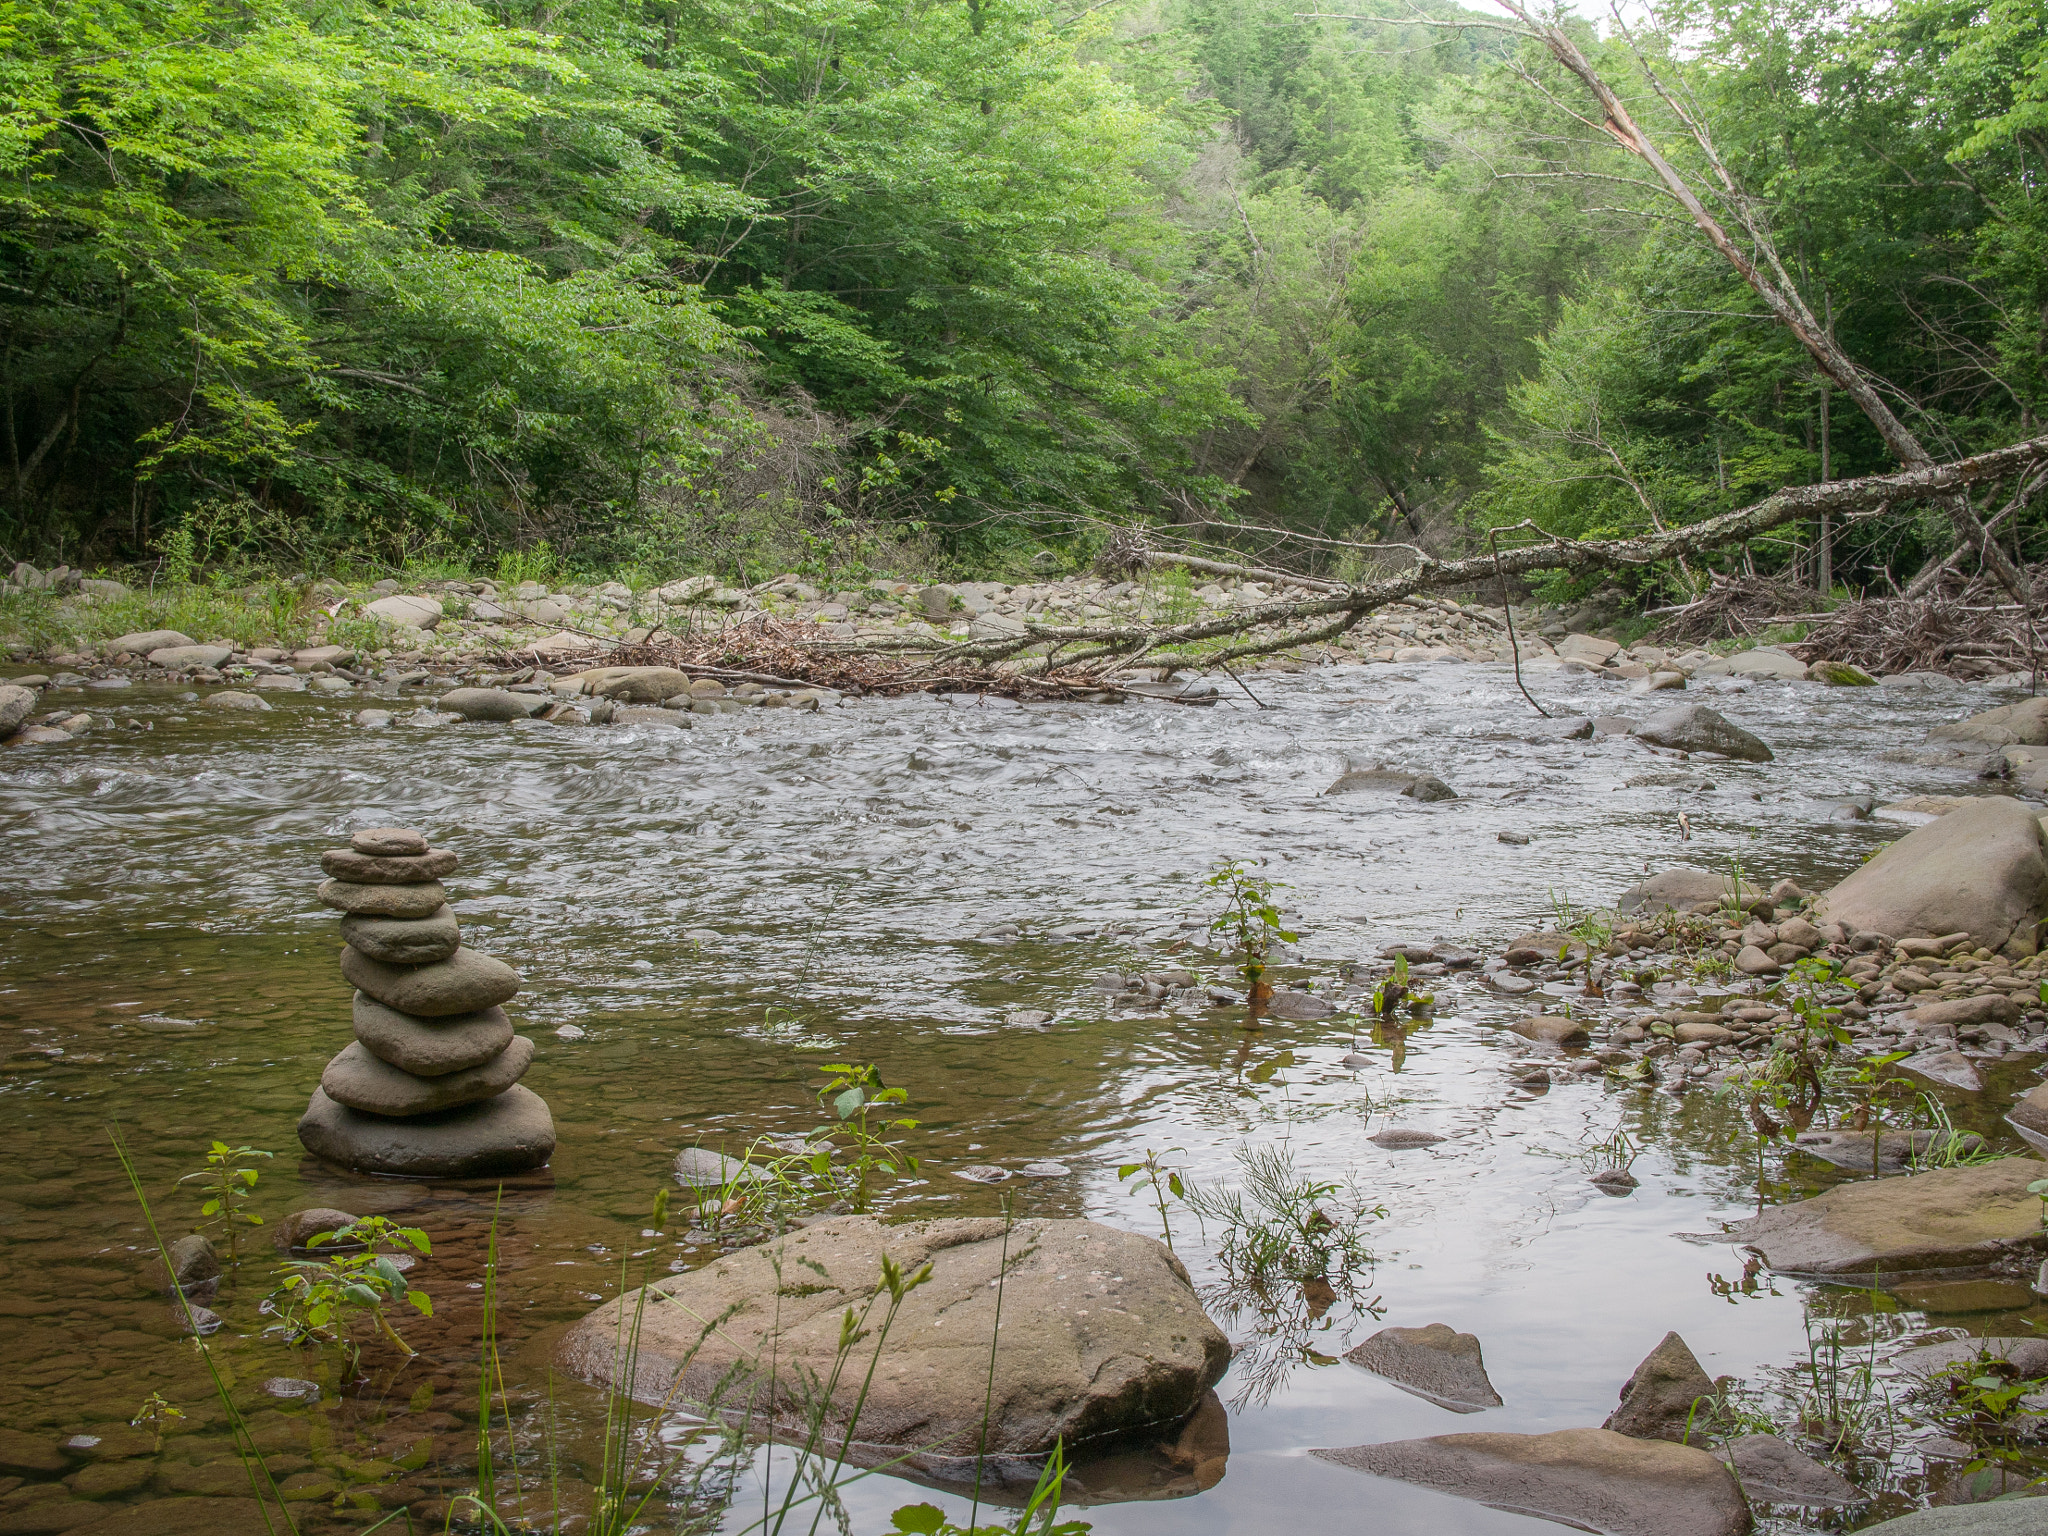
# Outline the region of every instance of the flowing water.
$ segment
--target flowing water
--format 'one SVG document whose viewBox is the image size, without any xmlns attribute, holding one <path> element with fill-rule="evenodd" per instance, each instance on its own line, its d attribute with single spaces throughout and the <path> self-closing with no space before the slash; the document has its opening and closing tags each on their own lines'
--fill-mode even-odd
<svg viewBox="0 0 2048 1536">
<path fill-rule="evenodd" d="M 893 1214 L 993 1214 L 1007 1191 L 1023 1215 L 1084 1216 L 1156 1233 L 1159 1214 L 1115 1175 L 1151 1148 L 1210 1185 L 1232 1180 L 1239 1146 L 1284 1140 L 1303 1172 L 1355 1181 L 1387 1214 L 1369 1228 L 1377 1263 L 1336 1306 L 1217 1314 L 1243 1348 L 1219 1391 L 1231 1410 L 1228 1474 L 1197 1496 L 1145 1463 L 1077 1473 L 1098 1533 L 1270 1532 L 1280 1518 L 1456 1536 L 1557 1527 L 1320 1463 L 1308 1449 L 1470 1429 L 1538 1431 L 1600 1423 L 1638 1359 L 1676 1328 L 1712 1374 L 1761 1379 L 1807 1360 L 1809 1319 L 1839 1318 L 1852 1342 L 2023 1332 L 2048 1314 L 2010 1286 L 1952 1299 L 1830 1291 L 1744 1274 L 1738 1249 L 1690 1239 L 1755 1206 L 1754 1142 L 1730 1103 L 1581 1080 L 1530 1093 L 1510 1082 L 1498 1023 L 1524 1010 L 1467 975 L 1443 979 L 1433 1023 L 1376 1038 L 1345 1017 L 1243 1031 L 1231 1010 L 1174 1012 L 1095 989 L 1103 971 L 1222 966 L 1200 943 L 1217 897 L 1200 882 L 1224 858 L 1262 860 L 1302 927 L 1285 977 L 1334 985 L 1341 966 L 1403 939 L 1489 945 L 1681 860 L 1825 886 L 1900 829 L 1828 819 L 1815 797 L 1951 791 L 1957 773 L 1880 757 L 1993 698 L 1963 685 L 1843 691 L 1769 683 L 1693 689 L 1775 745 L 1767 766 L 1655 756 L 1627 738 L 1550 742 L 1504 667 L 1339 668 L 1252 680 L 1267 708 L 1040 705 L 923 697 L 697 719 L 693 731 L 480 725 L 355 729 L 351 704 L 287 697 L 272 715 L 206 718 L 167 692 L 73 695 L 153 725 L 0 761 L 0 1055 L 9 1176 L 0 1199 L 0 1427 L 133 1449 L 128 1421 L 153 1391 L 183 1410 L 160 1452 L 96 1464 L 89 1491 L 114 1502 L 248 1491 L 194 1350 L 139 1277 L 150 1243 L 109 1142 L 117 1127 L 170 1234 L 192 1224 L 198 1199 L 175 1184 L 214 1138 L 271 1150 L 254 1206 L 273 1215 L 311 1203 L 405 1217 L 437 1242 L 416 1272 L 437 1312 L 400 1323 L 420 1358 L 345 1395 L 335 1365 L 261 1336 L 269 1243 L 212 1305 L 228 1319 L 216 1351 L 307 1531 L 362 1529 L 376 1508 L 460 1489 L 474 1466 L 474 1380 L 491 1188 L 353 1178 L 302 1157 L 292 1127 L 326 1059 L 350 1037 L 334 915 L 314 902 L 318 855 L 361 825 L 414 824 L 463 857 L 451 884 L 469 941 L 522 969 L 515 1016 L 540 1049 L 527 1082 L 553 1106 L 561 1147 L 547 1174 L 513 1182 L 498 1213 L 505 1364 L 533 1447 L 551 1445 L 570 1489 L 592 1478 L 602 1398 L 547 1371 L 560 1331 L 634 1275 L 707 1261 L 684 1228 L 642 1236 L 677 1151 L 812 1128 L 821 1062 L 873 1061 L 910 1093 L 922 1176 L 885 1188 Z M 1479 1334 L 1503 1408 L 1459 1417 L 1336 1359 L 1377 1327 L 1436 1322 Z M 1437 772 L 1461 797 L 1439 804 L 1320 794 L 1350 759 Z M 1589 1159 L 1620 1128 L 1638 1149 L 1634 1194 L 1612 1199 L 1587 1182 Z M 1611 683 L 1551 674 L 1531 686 L 1558 713 L 1621 708 Z M 931 1490 L 876 1477 L 844 1495 L 859 1532 Z M 982 1187 L 954 1169 L 1057 1160 L 1069 1174 Z M 1177 1210 L 1173 1236 L 1201 1285 L 1220 1281 L 1204 1232 Z M 1879 1506 L 1798 1527 L 1843 1529 L 1905 1508 L 1918 1485 L 1901 1473 Z M 1768 1199 L 1813 1191 L 1838 1175 L 1772 1161 Z M 1388 1153 L 1366 1139 L 1391 1124 L 1443 1133 L 1437 1146 Z M 271 1376 L 324 1381 L 317 1405 L 266 1395 Z M 1996 1112 L 1957 1105 L 1958 1121 L 1994 1134 Z M 1019 1008 L 1054 1014 L 1045 1030 L 1003 1024 Z M 1025 928 L 1015 944 L 975 937 L 1005 921 Z"/>
</svg>

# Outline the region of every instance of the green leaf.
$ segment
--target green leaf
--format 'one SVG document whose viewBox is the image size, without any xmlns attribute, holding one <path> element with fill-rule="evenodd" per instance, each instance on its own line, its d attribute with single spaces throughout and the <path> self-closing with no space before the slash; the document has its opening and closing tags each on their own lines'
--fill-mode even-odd
<svg viewBox="0 0 2048 1536">
<path fill-rule="evenodd" d="M 1129 1163 L 1120 1166 L 1117 1173 L 1117 1177 L 1120 1181 L 1128 1179 L 1145 1167 L 1144 1163 Z"/>
<path fill-rule="evenodd" d="M 406 1293 L 406 1300 L 420 1313 L 427 1316 L 433 1316 L 433 1308 L 431 1300 L 427 1293 L 421 1290 L 411 1290 Z"/>
<path fill-rule="evenodd" d="M 1175 1197 L 1180 1198 L 1184 1197 L 1184 1187 L 1180 1176 L 1177 1172 L 1169 1173 L 1167 1182 L 1169 1190 Z"/>
<path fill-rule="evenodd" d="M 865 1100 L 864 1090 L 858 1086 L 842 1092 L 834 1100 L 834 1109 L 840 1120 L 844 1121 L 860 1110 Z"/>
<path fill-rule="evenodd" d="M 914 1533 L 918 1536 L 935 1536 L 944 1529 L 947 1522 L 943 1510 L 930 1504 L 918 1504 L 898 1508 L 891 1515 L 892 1528 L 899 1532 Z"/>
</svg>

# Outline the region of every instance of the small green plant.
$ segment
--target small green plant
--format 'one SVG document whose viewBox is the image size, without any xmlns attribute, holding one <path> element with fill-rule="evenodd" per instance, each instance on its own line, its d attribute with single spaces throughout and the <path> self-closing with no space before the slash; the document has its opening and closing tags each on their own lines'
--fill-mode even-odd
<svg viewBox="0 0 2048 1536">
<path fill-rule="evenodd" d="M 2044 1229 L 2048 1229 L 2048 1179 L 2035 1180 L 2027 1186 L 2028 1192 L 2036 1195 L 2042 1204 L 2041 1222 Z"/>
<path fill-rule="evenodd" d="M 1201 603 L 1196 597 L 1192 574 L 1183 566 L 1174 566 L 1156 571 L 1150 584 L 1152 597 L 1155 604 L 1155 622 L 1166 627 L 1179 627 L 1192 621 L 1201 612 Z"/>
<path fill-rule="evenodd" d="M 166 531 L 161 542 L 161 574 L 164 585 L 169 588 L 181 588 L 191 585 L 195 567 L 195 542 L 193 533 L 189 526 L 180 524 Z"/>
<path fill-rule="evenodd" d="M 205 1167 L 181 1178 L 179 1183 L 200 1183 L 202 1196 L 201 1217 L 206 1222 L 217 1222 L 224 1228 L 230 1267 L 238 1261 L 238 1237 L 241 1226 L 263 1226 L 263 1218 L 246 1208 L 259 1178 L 258 1170 L 252 1164 L 255 1159 L 272 1159 L 273 1153 L 247 1146 L 231 1147 L 216 1139 L 208 1150 Z"/>
<path fill-rule="evenodd" d="M 930 1504 L 902 1505 L 891 1514 L 890 1534 L 901 1533 L 905 1536 L 1088 1536 L 1094 1527 L 1086 1521 L 1057 1521 L 1057 1516 L 1066 1470 L 1062 1446 L 1057 1444 L 1046 1463 L 1028 1500 L 1013 1523 L 957 1525 L 938 1507 Z"/>
<path fill-rule="evenodd" d="M 878 1169 L 906 1178 L 918 1172 L 919 1160 L 898 1140 L 889 1140 L 889 1133 L 916 1130 L 919 1120 L 891 1114 L 888 1107 L 907 1103 L 907 1091 L 885 1085 L 876 1064 L 830 1064 L 821 1069 L 832 1076 L 817 1096 L 832 1109 L 836 1122 L 815 1128 L 809 1139 L 817 1148 L 807 1159 L 815 1176 L 838 1183 L 853 1212 L 866 1213 L 870 1207 L 872 1182 Z M 843 1144 L 847 1155 L 842 1165 L 833 1162 L 834 1143 Z"/>
<path fill-rule="evenodd" d="M 130 1423 L 132 1427 L 147 1427 L 152 1434 L 154 1454 L 161 1453 L 166 1425 L 186 1417 L 181 1410 L 163 1398 L 160 1392 L 153 1391 L 142 1403 Z"/>
<path fill-rule="evenodd" d="M 307 1247 L 329 1249 L 330 1257 L 294 1261 L 278 1271 L 281 1283 L 271 1298 L 281 1319 L 281 1330 L 295 1342 L 310 1342 L 339 1348 L 354 1370 L 360 1360 L 359 1331 L 366 1323 L 408 1357 L 416 1353 L 393 1328 L 385 1308 L 402 1304 L 431 1317 L 433 1305 L 424 1291 L 409 1288 L 403 1270 L 378 1248 L 385 1246 L 420 1255 L 431 1254 L 431 1243 L 424 1230 L 397 1226 L 384 1217 L 360 1218 L 334 1232 L 315 1235 Z M 359 1244 L 357 1251 L 338 1251 Z"/>
<path fill-rule="evenodd" d="M 495 578 L 501 587 L 514 588 L 525 582 L 545 583 L 557 573 L 558 565 L 555 553 L 545 539 L 524 550 L 509 550 L 500 555 Z"/>
<path fill-rule="evenodd" d="M 1149 1188 L 1161 1217 L 1164 1239 L 1171 1252 L 1174 1247 L 1168 1214 L 1167 1201 L 1169 1195 L 1177 1199 L 1185 1197 L 1185 1184 L 1178 1170 L 1160 1163 L 1158 1155 L 1150 1147 L 1142 1160 L 1121 1165 L 1117 1175 L 1120 1181 L 1131 1183 L 1131 1193 L 1136 1194 L 1141 1187 Z M 1185 1152 L 1183 1147 L 1168 1148 L 1168 1153 Z"/>
<path fill-rule="evenodd" d="M 1225 892 L 1226 906 L 1210 925 L 1210 932 L 1223 937 L 1240 957 L 1239 973 L 1246 985 L 1249 1022 L 1255 1025 L 1273 990 L 1265 976 L 1273 942 L 1295 943 L 1297 934 L 1285 928 L 1273 892 L 1286 888 L 1254 873 L 1255 866 L 1243 860 L 1228 860 L 1206 879 L 1205 885 Z"/>
</svg>

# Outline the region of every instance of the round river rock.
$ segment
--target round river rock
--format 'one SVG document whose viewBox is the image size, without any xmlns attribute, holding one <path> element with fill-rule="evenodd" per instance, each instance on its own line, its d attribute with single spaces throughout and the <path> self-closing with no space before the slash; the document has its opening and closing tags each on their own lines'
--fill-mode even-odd
<svg viewBox="0 0 2048 1536">
<path fill-rule="evenodd" d="M 431 917 L 446 906 L 446 890 L 437 880 L 416 884 L 363 884 L 328 878 L 318 887 L 318 897 L 326 905 L 354 915 L 407 919 L 419 919 Z"/>
<path fill-rule="evenodd" d="M 517 1083 L 531 1064 L 533 1045 L 530 1039 L 515 1036 L 510 1045 L 491 1059 L 479 1065 L 431 1077 L 419 1077 L 390 1064 L 369 1052 L 360 1041 L 353 1042 L 332 1058 L 322 1076 L 321 1087 L 329 1098 L 361 1112 L 397 1118 L 407 1118 L 493 1098 Z"/>
<path fill-rule="evenodd" d="M 478 1012 L 423 1019 L 392 1009 L 358 991 L 354 998 L 353 1023 L 357 1041 L 376 1057 L 403 1072 L 427 1079 L 482 1066 L 506 1049 L 513 1039 L 513 1025 L 501 1008 L 493 1007 Z"/>
<path fill-rule="evenodd" d="M 478 1011 L 504 1003 L 520 990 L 517 972 L 500 960 L 462 947 L 448 960 L 422 966 L 395 966 L 376 961 L 349 947 L 342 951 L 340 965 L 345 978 L 370 997 L 402 1012 L 432 1018 Z"/>
<path fill-rule="evenodd" d="M 298 1126 L 301 1143 L 315 1156 L 360 1172 L 413 1177 L 456 1177 L 511 1174 L 545 1166 L 556 1145 L 555 1129 L 545 1101 L 524 1086 L 516 1086 L 479 1103 L 411 1119 L 392 1119 L 351 1110 L 317 1088 Z"/>
<path fill-rule="evenodd" d="M 345 915 L 341 923 L 342 936 L 349 946 L 374 960 L 389 964 L 421 965 L 450 959 L 460 946 L 460 928 L 451 909 L 445 905 L 423 919 L 381 918 L 355 914 Z"/>
</svg>

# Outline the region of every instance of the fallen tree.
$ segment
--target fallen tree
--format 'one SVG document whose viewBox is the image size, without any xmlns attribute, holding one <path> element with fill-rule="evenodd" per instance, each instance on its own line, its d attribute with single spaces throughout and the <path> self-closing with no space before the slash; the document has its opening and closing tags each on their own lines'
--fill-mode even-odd
<svg viewBox="0 0 2048 1536">
<path fill-rule="evenodd" d="M 1176 567 L 1270 580 L 1306 593 L 1180 624 L 1052 624 L 1023 620 L 1019 632 L 954 641 L 928 635 L 866 640 L 811 640 L 797 626 L 764 619 L 710 632 L 657 636 L 610 659 L 618 663 L 670 664 L 690 673 L 888 693 L 940 689 L 1031 697 L 1082 697 L 1114 685 L 1112 675 L 1136 668 L 1228 668 L 1233 661 L 1338 639 L 1378 610 L 1401 602 L 1433 607 L 1432 593 L 1475 590 L 1520 574 L 1652 566 L 1739 545 L 1784 524 L 1825 513 L 1848 520 L 1881 516 L 1904 504 L 1950 496 L 2013 476 L 2027 476 L 2048 462 L 2048 434 L 1968 458 L 1859 479 L 1784 489 L 1750 506 L 1699 522 L 1624 539 L 1588 541 L 1563 538 L 1529 523 L 1491 531 L 1494 538 L 1522 536 L 1529 542 L 1448 561 L 1409 546 L 1412 563 L 1399 572 L 1348 585 L 1151 546 L 1132 530 L 1112 555 L 1127 569 Z"/>
</svg>

